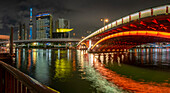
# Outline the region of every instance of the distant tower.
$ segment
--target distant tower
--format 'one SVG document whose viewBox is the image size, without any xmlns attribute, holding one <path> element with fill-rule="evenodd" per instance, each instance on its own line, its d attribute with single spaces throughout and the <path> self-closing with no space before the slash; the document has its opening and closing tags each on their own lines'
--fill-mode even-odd
<svg viewBox="0 0 170 93">
<path fill-rule="evenodd" d="M 22 24 L 20 22 L 18 29 L 19 27 L 18 32 L 18 40 L 21 40 L 21 34 L 22 28 Z"/>
<path fill-rule="evenodd" d="M 27 33 L 25 24 L 21 24 L 20 22 L 19 26 L 18 35 L 18 40 L 26 40 L 27 38 Z"/>
<path fill-rule="evenodd" d="M 32 15 L 32 8 L 30 8 L 30 25 L 29 23 L 30 32 L 29 39 L 32 39 L 32 32 L 33 28 Z"/>
<path fill-rule="evenodd" d="M 24 25 L 24 29 L 25 33 L 24 38 L 26 41 L 28 39 L 27 34 L 27 30 L 25 24 Z"/>
<path fill-rule="evenodd" d="M 21 40 L 25 40 L 25 37 L 26 33 L 25 35 L 26 31 L 26 27 L 25 24 L 22 24 L 21 35 Z"/>
</svg>

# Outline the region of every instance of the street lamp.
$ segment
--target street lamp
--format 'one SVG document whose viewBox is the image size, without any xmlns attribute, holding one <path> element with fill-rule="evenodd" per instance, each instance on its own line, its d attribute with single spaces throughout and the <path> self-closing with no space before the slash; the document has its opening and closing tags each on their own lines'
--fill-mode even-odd
<svg viewBox="0 0 170 93">
<path fill-rule="evenodd" d="M 102 20 L 105 27 L 105 23 L 109 22 L 110 21 L 106 18 L 101 18 L 101 22 Z"/>
<path fill-rule="evenodd" d="M 87 31 L 88 34 L 92 33 L 90 32 L 92 31 Z"/>
</svg>

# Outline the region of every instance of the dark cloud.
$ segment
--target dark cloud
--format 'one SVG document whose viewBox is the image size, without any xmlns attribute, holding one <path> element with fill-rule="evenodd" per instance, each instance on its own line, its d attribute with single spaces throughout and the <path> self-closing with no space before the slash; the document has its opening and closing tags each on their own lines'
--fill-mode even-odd
<svg viewBox="0 0 170 93">
<path fill-rule="evenodd" d="M 74 28 L 74 32 L 78 34 L 75 34 L 80 37 L 81 36 L 85 36 L 87 35 L 86 31 L 93 31 L 103 26 L 103 22 L 100 22 L 100 18 L 109 18 L 110 22 L 115 20 L 119 18 L 135 12 L 143 9 L 150 8 L 150 7 L 162 5 L 170 3 L 170 1 L 168 0 L 6 0 L 0 3 L 0 34 L 9 34 L 10 30 L 9 26 L 13 26 L 17 27 L 20 22 L 26 23 L 28 29 L 29 19 L 29 8 L 32 7 L 33 9 L 34 23 L 35 21 L 35 15 L 39 12 L 45 12 L 47 11 L 53 14 L 54 21 L 55 20 L 60 17 L 62 17 L 71 21 L 71 27 Z M 16 29 L 15 33 L 17 32 L 17 28 Z"/>
</svg>

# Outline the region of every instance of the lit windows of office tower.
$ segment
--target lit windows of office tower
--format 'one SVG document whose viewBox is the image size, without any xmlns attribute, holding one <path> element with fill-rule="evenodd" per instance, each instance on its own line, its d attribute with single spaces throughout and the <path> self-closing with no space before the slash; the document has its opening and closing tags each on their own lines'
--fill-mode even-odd
<svg viewBox="0 0 170 93">
<path fill-rule="evenodd" d="M 52 38 L 52 32 L 53 28 L 52 19 L 52 15 L 49 13 L 40 13 L 36 15 L 36 38 L 39 39 L 48 38 Z"/>
</svg>

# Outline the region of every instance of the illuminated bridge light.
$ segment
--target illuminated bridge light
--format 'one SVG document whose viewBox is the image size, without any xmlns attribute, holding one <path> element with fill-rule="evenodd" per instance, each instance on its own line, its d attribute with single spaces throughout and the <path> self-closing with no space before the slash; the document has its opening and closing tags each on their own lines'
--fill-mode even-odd
<svg viewBox="0 0 170 93">
<path fill-rule="evenodd" d="M 146 26 L 146 24 L 142 21 L 141 20 L 140 24 Z"/>
<path fill-rule="evenodd" d="M 130 24 L 131 27 L 135 27 L 136 29 L 137 26 L 133 24 Z"/>
<path fill-rule="evenodd" d="M 125 29 L 130 29 L 128 27 L 124 26 L 124 27 L 121 28 Z"/>
<path fill-rule="evenodd" d="M 170 23 L 170 19 L 166 19 L 169 21 Z"/>
<path fill-rule="evenodd" d="M 151 21 L 155 23 L 158 24 L 158 23 L 156 19 L 155 19 Z"/>
<path fill-rule="evenodd" d="M 154 31 L 129 31 L 125 32 L 122 32 L 113 34 L 105 37 L 100 40 L 96 43 L 94 45 L 91 49 L 92 49 L 98 44 L 106 40 L 117 37 L 126 36 L 133 36 L 137 35 L 146 36 L 151 36 L 165 38 L 170 39 L 170 33 L 166 32 Z"/>
<path fill-rule="evenodd" d="M 137 35 L 138 32 L 136 31 L 132 31 L 128 34 L 133 35 Z"/>
</svg>

